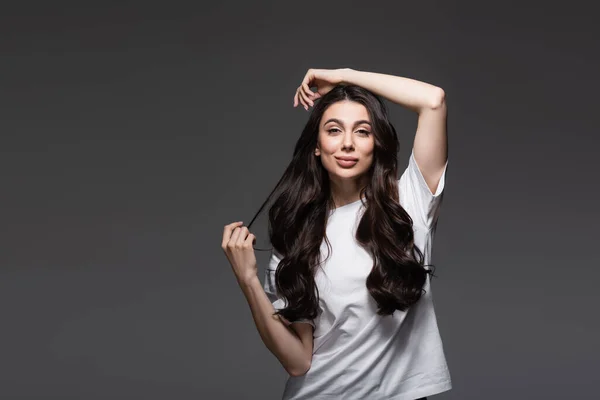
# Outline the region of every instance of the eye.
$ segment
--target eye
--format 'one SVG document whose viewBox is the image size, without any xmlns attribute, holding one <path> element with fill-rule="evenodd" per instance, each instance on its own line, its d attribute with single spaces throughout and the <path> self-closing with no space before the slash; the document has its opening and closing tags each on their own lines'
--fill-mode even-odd
<svg viewBox="0 0 600 400">
<path fill-rule="evenodd" d="M 360 129 L 358 132 L 365 135 L 369 135 L 370 133 L 369 131 L 364 129 Z M 332 128 L 332 129 L 327 130 L 327 132 L 331 133 L 335 132 L 340 131 L 340 130 L 336 128 Z"/>
</svg>

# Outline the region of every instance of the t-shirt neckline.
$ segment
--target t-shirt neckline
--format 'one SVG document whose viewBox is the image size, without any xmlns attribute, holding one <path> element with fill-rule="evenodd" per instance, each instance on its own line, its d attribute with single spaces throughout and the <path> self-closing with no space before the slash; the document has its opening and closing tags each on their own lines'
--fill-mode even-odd
<svg viewBox="0 0 600 400">
<path fill-rule="evenodd" d="M 342 209 L 348 208 L 353 205 L 355 205 L 361 202 L 362 199 L 360 199 L 353 202 L 337 207 L 332 210 L 333 211 L 339 210 Z"/>
</svg>

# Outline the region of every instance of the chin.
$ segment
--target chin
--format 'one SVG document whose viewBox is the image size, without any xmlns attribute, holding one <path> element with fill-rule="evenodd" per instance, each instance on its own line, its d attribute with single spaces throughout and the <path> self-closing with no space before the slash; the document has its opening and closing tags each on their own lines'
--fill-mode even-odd
<svg viewBox="0 0 600 400">
<path fill-rule="evenodd" d="M 337 176 L 344 179 L 354 179 L 358 178 L 363 175 L 365 171 L 348 170 L 340 169 L 341 170 L 337 170 L 333 173 Z"/>
</svg>

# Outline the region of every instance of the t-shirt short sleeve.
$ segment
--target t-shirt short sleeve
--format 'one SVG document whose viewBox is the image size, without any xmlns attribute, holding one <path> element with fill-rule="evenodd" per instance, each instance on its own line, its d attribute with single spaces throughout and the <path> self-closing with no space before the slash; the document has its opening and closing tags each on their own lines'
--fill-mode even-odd
<svg viewBox="0 0 600 400">
<path fill-rule="evenodd" d="M 279 310 L 285 307 L 285 299 L 279 297 L 276 290 L 275 272 L 281 260 L 281 256 L 273 249 L 271 252 L 269 263 L 265 271 L 264 288 L 265 292 L 276 310 Z M 314 321 L 310 319 L 299 319 L 291 322 L 280 316 L 281 320 L 288 325 L 294 322 L 298 322 L 307 323 L 315 327 Z"/>
<path fill-rule="evenodd" d="M 448 164 L 447 160 L 435 193 L 432 193 L 423 176 L 418 166 L 414 156 L 414 148 L 410 156 L 408 166 L 400 178 L 398 183 L 401 199 L 405 200 L 403 205 L 407 206 L 425 227 L 429 229 L 437 222 L 443 197 L 443 193 L 445 185 L 445 177 Z"/>
</svg>

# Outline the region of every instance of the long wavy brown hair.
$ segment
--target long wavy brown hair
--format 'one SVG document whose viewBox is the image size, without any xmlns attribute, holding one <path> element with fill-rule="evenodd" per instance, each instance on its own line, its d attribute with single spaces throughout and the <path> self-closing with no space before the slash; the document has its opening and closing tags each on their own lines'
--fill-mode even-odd
<svg viewBox="0 0 600 400">
<path fill-rule="evenodd" d="M 399 142 L 395 128 L 390 122 L 385 104 L 379 96 L 359 86 L 339 84 L 316 102 L 307 122 L 295 146 L 292 159 L 276 186 L 248 225 L 249 228 L 271 198 L 275 200 L 269 210 L 268 232 L 273 249 L 254 249 L 264 251 L 274 250 L 281 258 L 275 276 L 278 296 L 286 300 L 287 307 L 275 312 L 290 321 L 302 319 L 314 319 L 318 316 L 319 294 L 314 278 L 317 268 L 324 260 L 320 260 L 320 247 L 324 239 L 330 251 L 331 245 L 326 234 L 327 219 L 330 211 L 335 207 L 331 194 L 328 172 L 314 153 L 317 143 L 321 118 L 328 107 L 337 101 L 350 100 L 364 105 L 370 116 L 375 143 L 372 164 L 368 171 L 367 185 L 361 189 L 360 197 L 366 199 L 365 210 L 356 229 L 356 241 L 373 257 L 373 268 L 366 280 L 366 287 L 378 306 L 378 315 L 391 315 L 396 310 L 405 311 L 421 298 L 427 274 L 435 276 L 432 270 L 423 264 L 424 255 L 414 242 L 413 220 L 399 202 L 397 160 Z"/>
</svg>

